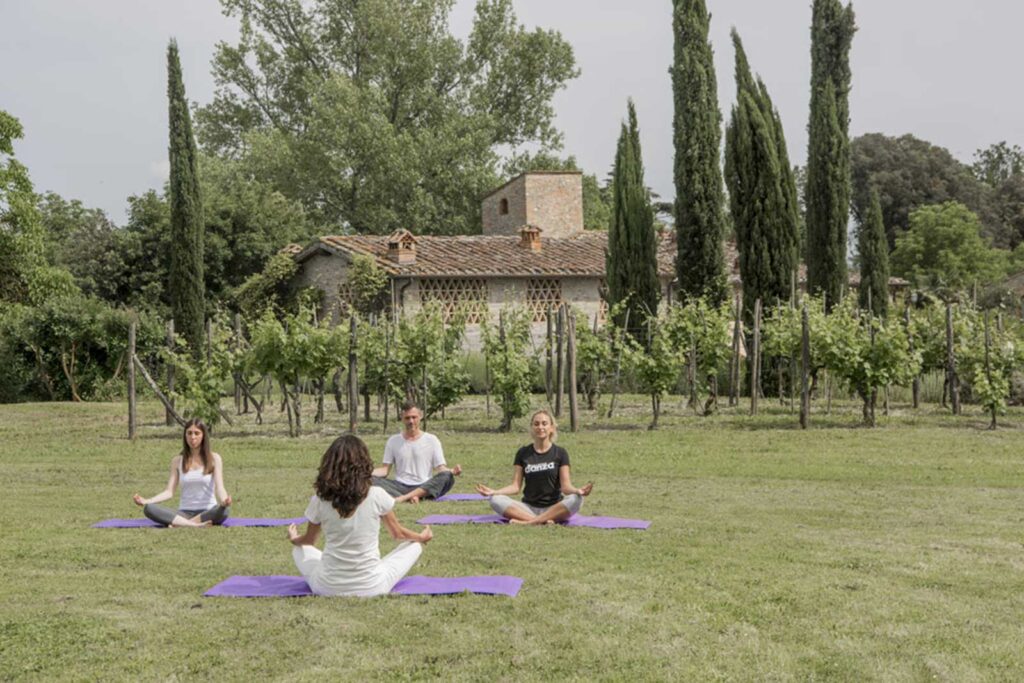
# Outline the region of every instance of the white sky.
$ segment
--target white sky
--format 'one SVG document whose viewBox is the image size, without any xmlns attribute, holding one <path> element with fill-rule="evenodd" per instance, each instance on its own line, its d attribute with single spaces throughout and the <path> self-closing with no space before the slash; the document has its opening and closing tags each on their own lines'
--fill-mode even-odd
<svg viewBox="0 0 1024 683">
<path fill-rule="evenodd" d="M 105 210 L 115 222 L 123 223 L 128 196 L 161 186 L 167 171 L 165 47 L 170 36 L 178 40 L 188 98 L 205 105 L 214 93 L 209 66 L 217 40 L 234 40 L 237 26 L 221 15 L 217 0 L 0 0 L 0 107 L 22 120 L 26 135 L 14 151 L 28 167 L 38 192 L 50 190 Z M 1024 92 L 1016 84 L 1019 32 L 1024 23 L 1024 3 L 984 0 L 968 3 L 945 0 L 860 0 L 854 4 L 859 29 L 852 50 L 851 136 L 877 131 L 892 135 L 910 133 L 946 148 L 966 162 L 976 149 L 1001 140 L 1024 145 Z M 513 0 L 519 20 L 526 25 L 558 29 L 573 46 L 582 75 L 554 98 L 558 126 L 565 134 L 565 154 L 574 154 L 585 170 L 603 179 L 610 166 L 627 96 L 636 100 L 648 184 L 666 200 L 672 199 L 672 95 L 667 69 L 672 59 L 671 0 Z M 762 75 L 782 116 L 792 163 L 804 163 L 809 81 L 810 0 L 708 0 L 723 119 L 727 119 L 734 93 L 730 26 L 738 28 L 753 68 Z M 450 22 L 457 36 L 469 33 L 474 0 L 458 0 Z"/>
</svg>

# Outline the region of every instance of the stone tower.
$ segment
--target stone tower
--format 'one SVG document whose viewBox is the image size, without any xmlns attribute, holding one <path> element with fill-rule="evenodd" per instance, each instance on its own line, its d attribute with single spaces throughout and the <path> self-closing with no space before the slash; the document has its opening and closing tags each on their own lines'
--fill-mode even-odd
<svg viewBox="0 0 1024 683">
<path fill-rule="evenodd" d="M 521 174 L 488 194 L 482 200 L 482 231 L 484 235 L 518 235 L 521 227 L 525 225 L 536 226 L 542 230 L 544 238 L 559 238 L 570 237 L 583 231 L 582 174 L 576 171 L 534 171 Z"/>
</svg>

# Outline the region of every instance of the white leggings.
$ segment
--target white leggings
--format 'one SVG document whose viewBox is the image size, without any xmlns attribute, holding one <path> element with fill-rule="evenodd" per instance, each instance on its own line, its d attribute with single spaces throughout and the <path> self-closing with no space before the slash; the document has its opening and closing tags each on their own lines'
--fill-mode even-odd
<svg viewBox="0 0 1024 683">
<path fill-rule="evenodd" d="M 379 573 L 375 584 L 354 589 L 327 593 L 321 593 L 311 585 L 315 593 L 327 595 L 370 597 L 389 593 L 396 583 L 408 573 L 422 553 L 422 544 L 411 541 L 405 541 L 380 560 Z M 299 572 L 307 579 L 316 572 L 321 563 L 322 552 L 313 545 L 293 546 L 293 558 Z"/>
</svg>

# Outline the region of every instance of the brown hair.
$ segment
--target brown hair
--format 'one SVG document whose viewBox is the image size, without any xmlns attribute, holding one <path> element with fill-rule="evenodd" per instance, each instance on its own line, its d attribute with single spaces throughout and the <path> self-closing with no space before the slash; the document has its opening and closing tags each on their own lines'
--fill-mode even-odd
<svg viewBox="0 0 1024 683">
<path fill-rule="evenodd" d="M 343 518 L 349 517 L 366 497 L 371 485 L 373 466 L 366 444 L 358 437 L 352 434 L 344 434 L 336 439 L 327 449 L 323 455 L 314 488 L 320 499 L 329 502 Z"/>
<path fill-rule="evenodd" d="M 203 421 L 197 418 L 193 418 L 186 422 L 183 428 L 183 448 L 181 452 L 182 461 L 181 466 L 182 472 L 187 472 L 186 467 L 189 463 L 191 453 L 191 449 L 187 439 L 186 433 L 190 427 L 197 427 L 202 433 L 203 437 L 198 450 L 204 474 L 209 474 L 213 472 L 214 468 L 214 461 L 211 450 L 209 434 L 209 429 Z"/>
<path fill-rule="evenodd" d="M 418 411 L 422 415 L 423 411 L 416 401 L 408 400 L 403 403 L 400 408 L 400 413 L 404 414 L 404 413 L 414 409 Z"/>
</svg>

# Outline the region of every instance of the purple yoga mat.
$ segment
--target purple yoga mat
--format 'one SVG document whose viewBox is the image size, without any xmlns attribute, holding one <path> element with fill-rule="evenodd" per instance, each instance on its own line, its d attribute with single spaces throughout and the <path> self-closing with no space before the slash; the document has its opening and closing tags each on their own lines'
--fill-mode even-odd
<svg viewBox="0 0 1024 683">
<path fill-rule="evenodd" d="M 286 526 L 290 524 L 301 524 L 306 522 L 305 517 L 289 518 L 256 518 L 230 517 L 220 526 L 229 527 L 259 527 Z M 146 518 L 133 518 L 131 519 L 114 519 L 104 520 L 92 525 L 93 528 L 163 528 Z"/>
<path fill-rule="evenodd" d="M 486 497 L 480 494 L 474 493 L 455 493 L 453 494 L 447 494 L 438 498 L 434 499 L 437 502 L 475 501 L 481 501 L 486 500 Z"/>
<path fill-rule="evenodd" d="M 524 582 L 521 578 L 509 576 L 432 577 L 425 576 L 408 576 L 399 581 L 392 590 L 391 594 L 406 595 L 431 595 L 454 594 L 465 592 L 480 594 L 516 596 Z M 266 576 L 251 576 L 235 575 L 219 583 L 205 593 L 205 597 L 288 597 L 309 596 L 313 594 L 303 577 L 278 575 Z"/>
<path fill-rule="evenodd" d="M 602 516 L 591 516 L 575 515 L 561 525 L 569 527 L 585 527 L 607 529 L 616 529 L 623 528 L 643 530 L 649 528 L 651 521 Z M 418 519 L 417 523 L 423 525 L 431 524 L 440 525 L 462 524 L 467 523 L 481 524 L 494 523 L 501 524 L 509 522 L 504 517 L 495 514 L 485 515 L 447 515 L 437 514 Z"/>
</svg>

